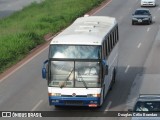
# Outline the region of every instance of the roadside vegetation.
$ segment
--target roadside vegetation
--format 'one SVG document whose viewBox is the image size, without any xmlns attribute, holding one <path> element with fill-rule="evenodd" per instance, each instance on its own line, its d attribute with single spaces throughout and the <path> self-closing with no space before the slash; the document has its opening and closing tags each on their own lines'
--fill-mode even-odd
<svg viewBox="0 0 160 120">
<path fill-rule="evenodd" d="M 83 15 L 88 11 L 94 7 L 100 4 L 100 3 L 105 0 L 46 0 L 40 3 L 33 3 L 29 6 L 24 8 L 23 10 L 19 11 L 8 17 L 0 20 L 0 73 L 1 73 L 7 68 L 14 64 L 26 56 L 29 51 L 30 51 L 38 45 L 43 43 L 45 42 L 44 37 L 45 35 L 49 33 L 53 35 L 70 24 L 78 17 Z"/>
</svg>

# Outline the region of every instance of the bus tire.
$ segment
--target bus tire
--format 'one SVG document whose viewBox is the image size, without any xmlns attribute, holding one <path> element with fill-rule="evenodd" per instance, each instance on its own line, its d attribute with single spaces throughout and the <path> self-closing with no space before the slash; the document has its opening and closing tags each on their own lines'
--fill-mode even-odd
<svg viewBox="0 0 160 120">
<path fill-rule="evenodd" d="M 109 89 L 112 90 L 114 84 L 116 79 L 116 71 L 114 67 L 113 71 L 112 75 L 113 73 L 112 78 L 111 84 Z"/>
<path fill-rule="evenodd" d="M 56 105 L 53 106 L 56 108 L 60 108 L 60 106 Z"/>
<path fill-rule="evenodd" d="M 103 103 L 105 99 L 105 85 L 103 88 Z"/>
<path fill-rule="evenodd" d="M 113 84 L 116 82 L 116 69 L 114 67 L 113 74 L 113 78 L 112 76 Z"/>
<path fill-rule="evenodd" d="M 105 93 L 104 89 L 105 91 L 105 86 L 103 86 L 103 90 L 101 94 L 102 95 L 101 98 L 102 96 L 102 101 L 100 101 L 100 105 L 96 107 L 98 107 L 98 108 L 102 107 L 104 100 L 105 96 L 104 91 Z"/>
<path fill-rule="evenodd" d="M 103 96 L 102 100 L 103 100 L 101 105 L 99 106 L 102 106 L 104 102 L 105 98 L 105 86 L 103 86 L 103 94 L 102 98 Z"/>
</svg>

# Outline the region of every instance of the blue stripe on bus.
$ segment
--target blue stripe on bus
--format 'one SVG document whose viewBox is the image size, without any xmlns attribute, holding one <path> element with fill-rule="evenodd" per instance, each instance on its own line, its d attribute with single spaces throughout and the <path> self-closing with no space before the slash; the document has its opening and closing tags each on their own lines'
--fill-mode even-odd
<svg viewBox="0 0 160 120">
<path fill-rule="evenodd" d="M 88 106 L 90 104 L 95 104 L 99 105 L 100 103 L 100 98 L 96 97 L 54 97 L 56 96 L 52 97 L 54 96 L 49 96 L 49 101 L 50 105 L 60 105 L 65 106 L 65 105 L 69 106 L 67 105 L 72 106 Z M 75 102 L 73 101 L 78 102 L 76 101 L 83 103 L 81 104 L 65 104 L 65 102 L 71 102 L 69 101 Z"/>
</svg>

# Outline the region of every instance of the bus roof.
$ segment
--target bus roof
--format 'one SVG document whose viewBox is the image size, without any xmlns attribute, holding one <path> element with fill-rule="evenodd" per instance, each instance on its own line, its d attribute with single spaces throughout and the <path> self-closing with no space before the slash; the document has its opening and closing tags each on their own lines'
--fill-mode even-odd
<svg viewBox="0 0 160 120">
<path fill-rule="evenodd" d="M 117 24 L 116 19 L 111 17 L 105 16 L 88 16 L 86 17 L 82 17 L 78 18 L 67 28 L 58 35 L 52 39 L 51 43 L 49 44 L 76 44 L 83 45 L 81 44 L 90 45 L 101 45 L 103 40 L 107 33 L 111 31 L 113 27 Z"/>
</svg>

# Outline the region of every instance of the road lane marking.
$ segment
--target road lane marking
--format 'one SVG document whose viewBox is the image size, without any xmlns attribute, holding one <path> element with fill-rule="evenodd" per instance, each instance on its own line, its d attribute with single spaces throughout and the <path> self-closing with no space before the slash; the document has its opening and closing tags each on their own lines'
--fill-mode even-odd
<svg viewBox="0 0 160 120">
<path fill-rule="evenodd" d="M 35 111 L 40 105 L 43 101 L 44 100 L 40 100 L 32 109 L 31 111 Z"/>
<path fill-rule="evenodd" d="M 113 1 L 111 0 L 108 2 L 102 7 L 93 13 L 92 15 L 94 15 L 103 9 L 109 4 Z"/>
<path fill-rule="evenodd" d="M 130 68 L 130 64 L 129 66 L 128 64 L 125 70 L 125 73 L 127 73 L 129 68 Z"/>
<path fill-rule="evenodd" d="M 141 44 L 140 42 L 137 47 L 140 48 Z"/>
<path fill-rule="evenodd" d="M 148 33 L 150 30 L 150 28 L 148 28 L 147 31 Z"/>
<path fill-rule="evenodd" d="M 105 111 L 109 111 L 109 109 L 112 103 L 112 101 L 109 101 L 109 102 L 105 110 Z"/>
</svg>

